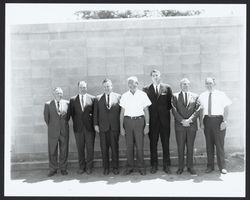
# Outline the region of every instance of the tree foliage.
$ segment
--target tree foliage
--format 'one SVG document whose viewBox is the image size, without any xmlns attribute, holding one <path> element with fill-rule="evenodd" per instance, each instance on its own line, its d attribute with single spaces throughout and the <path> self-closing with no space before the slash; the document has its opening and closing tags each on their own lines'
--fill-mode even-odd
<svg viewBox="0 0 250 200">
<path fill-rule="evenodd" d="M 204 12 L 202 11 L 204 10 L 189 10 L 185 11 L 171 10 L 145 10 L 141 11 L 135 10 L 117 11 L 109 10 L 97 10 L 89 11 L 91 10 L 84 11 L 86 10 L 76 11 L 75 14 L 76 16 L 81 19 L 106 19 L 125 18 L 141 18 L 160 17 L 179 16 L 190 16 L 199 15 Z"/>
</svg>

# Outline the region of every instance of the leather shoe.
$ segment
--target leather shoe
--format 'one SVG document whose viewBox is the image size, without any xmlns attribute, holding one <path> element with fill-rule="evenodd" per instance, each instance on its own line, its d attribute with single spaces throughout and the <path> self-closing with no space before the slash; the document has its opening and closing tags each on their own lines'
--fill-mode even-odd
<svg viewBox="0 0 250 200">
<path fill-rule="evenodd" d="M 210 173 L 215 169 L 209 168 L 207 168 L 205 171 L 205 173 Z"/>
<path fill-rule="evenodd" d="M 118 169 L 113 169 L 113 174 L 115 175 L 119 174 L 119 173 Z"/>
<path fill-rule="evenodd" d="M 169 166 L 165 167 L 163 171 L 168 174 L 171 174 L 171 171 L 169 167 L 167 167 Z"/>
<path fill-rule="evenodd" d="M 108 175 L 109 174 L 109 170 L 108 169 L 104 169 L 103 173 L 104 175 Z"/>
<path fill-rule="evenodd" d="M 86 172 L 88 174 L 92 174 L 92 169 L 87 169 Z"/>
<path fill-rule="evenodd" d="M 183 173 L 183 169 L 179 169 L 176 171 L 176 175 L 177 174 L 179 175 Z"/>
<path fill-rule="evenodd" d="M 226 169 L 222 169 L 221 172 L 223 174 L 227 174 L 227 170 Z"/>
<path fill-rule="evenodd" d="M 133 169 L 126 169 L 125 174 L 126 175 L 128 175 L 132 173 L 133 171 Z"/>
<path fill-rule="evenodd" d="M 83 169 L 79 169 L 77 172 L 77 174 L 83 174 L 84 172 L 84 170 Z"/>
<path fill-rule="evenodd" d="M 156 167 L 152 167 L 150 171 L 152 174 L 156 173 L 157 172 L 157 168 Z"/>
<path fill-rule="evenodd" d="M 196 175 L 196 171 L 192 168 L 188 168 L 187 171 L 192 175 Z"/>
<path fill-rule="evenodd" d="M 146 171 L 144 170 L 139 170 L 140 175 L 146 175 Z"/>
<path fill-rule="evenodd" d="M 67 170 L 61 170 L 61 174 L 64 175 L 68 175 L 68 174 Z"/>
<path fill-rule="evenodd" d="M 57 172 L 57 170 L 53 170 L 55 171 L 51 171 L 48 173 L 48 177 L 54 176 Z"/>
</svg>

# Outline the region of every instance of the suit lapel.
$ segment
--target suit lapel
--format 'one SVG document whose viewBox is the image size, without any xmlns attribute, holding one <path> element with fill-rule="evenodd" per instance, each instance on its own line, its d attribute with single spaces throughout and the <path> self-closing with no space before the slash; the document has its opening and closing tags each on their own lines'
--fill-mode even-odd
<svg viewBox="0 0 250 200">
<path fill-rule="evenodd" d="M 53 109 L 56 113 L 59 117 L 59 114 L 58 114 L 55 100 L 54 100 L 50 103 Z"/>
<path fill-rule="evenodd" d="M 184 107 L 186 107 L 184 101 L 184 97 L 182 92 L 180 92 L 179 95 L 179 100 Z"/>
<path fill-rule="evenodd" d="M 188 93 L 188 97 L 187 100 L 188 98 L 187 103 L 187 108 L 189 106 L 190 100 L 192 96 L 189 91 Z"/>
<path fill-rule="evenodd" d="M 78 105 L 80 109 L 82 112 L 82 109 L 80 99 L 80 95 L 78 94 L 76 98 L 77 107 Z"/>
<path fill-rule="evenodd" d="M 159 89 L 159 93 L 158 98 L 162 93 L 163 89 L 163 85 L 161 83 Z"/>
<path fill-rule="evenodd" d="M 156 99 L 157 99 L 156 92 L 155 94 L 155 89 L 152 83 L 149 87 L 150 93 L 151 95 L 152 93 L 152 96 Z"/>
</svg>

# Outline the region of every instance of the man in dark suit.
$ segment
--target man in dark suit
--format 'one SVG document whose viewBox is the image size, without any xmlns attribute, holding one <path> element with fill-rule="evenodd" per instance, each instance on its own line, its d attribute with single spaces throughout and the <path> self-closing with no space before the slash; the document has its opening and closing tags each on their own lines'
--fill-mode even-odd
<svg viewBox="0 0 250 200">
<path fill-rule="evenodd" d="M 88 175 L 92 173 L 94 153 L 94 144 L 95 134 L 93 124 L 93 109 L 94 101 L 95 97 L 87 93 L 87 83 L 83 81 L 79 81 L 78 86 L 79 94 L 75 96 L 70 99 L 70 111 L 73 122 L 73 128 L 75 135 L 76 142 L 78 153 L 79 167 L 78 174 L 82 174 L 86 171 Z M 86 160 L 85 157 L 85 144 L 87 153 Z"/>
<path fill-rule="evenodd" d="M 63 93 L 61 88 L 58 87 L 53 90 L 54 99 L 46 103 L 44 109 L 44 119 L 48 127 L 48 140 L 49 166 L 50 170 L 48 176 L 51 177 L 57 173 L 58 164 L 62 175 L 68 175 L 67 168 L 68 151 L 69 135 L 69 126 L 68 122 L 70 117 L 69 104 L 67 100 L 62 99 Z M 59 160 L 59 164 L 58 161 L 58 144 L 60 149 L 59 152 L 60 153 Z"/>
<path fill-rule="evenodd" d="M 95 102 L 94 107 L 94 126 L 95 130 L 100 136 L 100 144 L 102 153 L 103 167 L 104 169 L 103 174 L 105 175 L 109 174 L 109 148 L 111 148 L 112 158 L 112 168 L 115 175 L 119 173 L 118 169 L 119 159 L 118 149 L 119 145 L 119 139 L 120 123 L 119 119 L 120 115 L 120 110 L 119 101 L 122 95 L 112 92 L 112 83 L 110 79 L 105 79 L 102 84 L 104 90 L 104 94 L 98 95 Z"/>
<path fill-rule="evenodd" d="M 199 112 L 201 107 L 198 99 L 198 95 L 189 91 L 190 82 L 187 78 L 183 78 L 180 83 L 181 92 L 175 93 L 172 98 L 172 112 L 174 116 L 175 120 L 175 129 L 176 137 L 178 152 L 178 167 L 177 174 L 182 174 L 184 167 L 184 157 L 185 145 L 187 148 L 187 170 L 190 174 L 195 175 L 196 173 L 193 167 L 193 151 L 197 128 L 197 117 L 199 116 Z"/>
<path fill-rule="evenodd" d="M 163 169 L 166 173 L 171 174 L 170 165 L 171 165 L 170 158 L 169 148 L 170 128 L 170 114 L 171 106 L 172 90 L 168 84 L 161 83 L 160 71 L 156 70 L 152 70 L 150 74 L 152 79 L 152 84 L 143 88 L 143 91 L 146 92 L 152 104 L 149 107 L 150 120 L 149 127 L 150 150 L 151 158 L 151 173 L 156 173 L 158 166 L 158 161 L 157 146 L 160 134 L 162 146 L 163 152 Z"/>
</svg>

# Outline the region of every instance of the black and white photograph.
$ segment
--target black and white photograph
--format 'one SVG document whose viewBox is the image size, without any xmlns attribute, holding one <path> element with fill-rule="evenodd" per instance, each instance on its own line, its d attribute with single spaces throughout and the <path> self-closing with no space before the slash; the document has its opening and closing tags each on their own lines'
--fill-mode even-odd
<svg viewBox="0 0 250 200">
<path fill-rule="evenodd" d="M 246 4 L 146 4 L 24 3 L 5 3 L 5 90 L 4 171 L 4 196 L 89 197 L 246 197 L 246 28 Z"/>
</svg>

